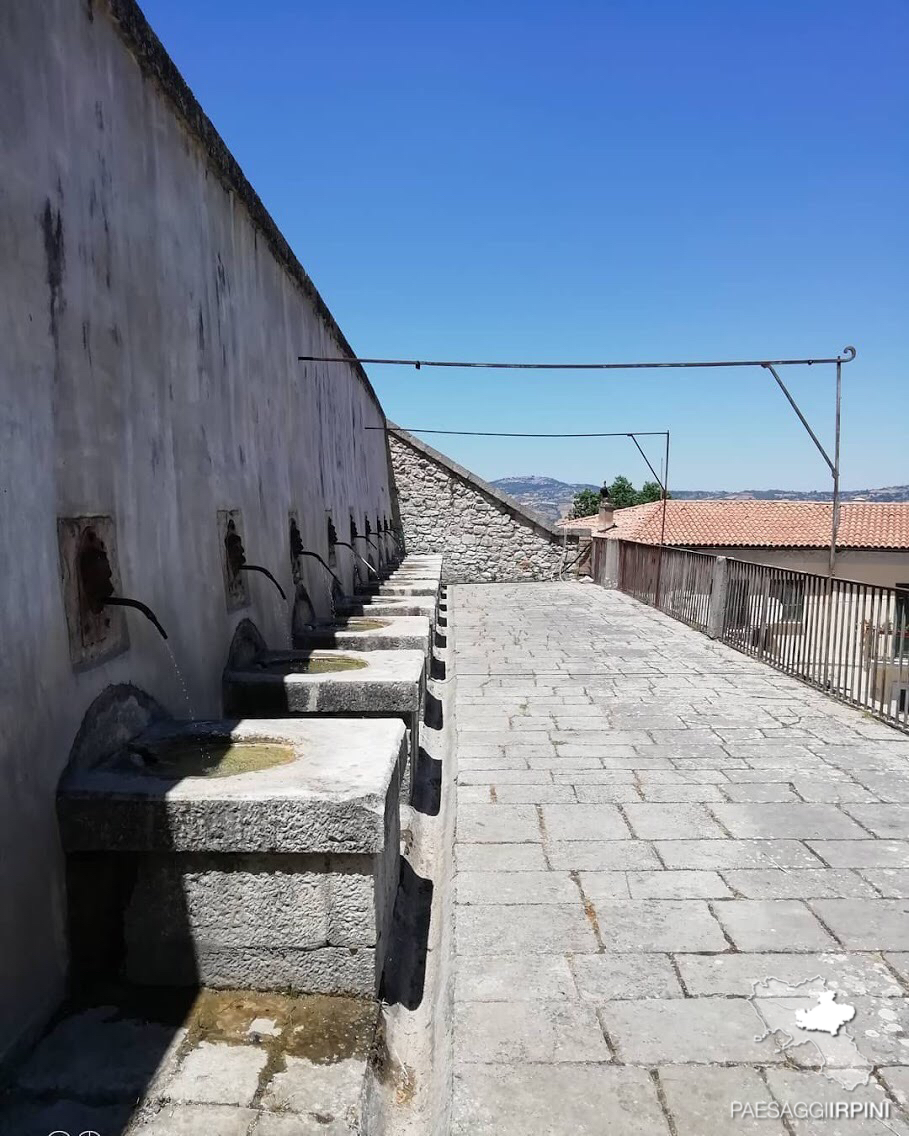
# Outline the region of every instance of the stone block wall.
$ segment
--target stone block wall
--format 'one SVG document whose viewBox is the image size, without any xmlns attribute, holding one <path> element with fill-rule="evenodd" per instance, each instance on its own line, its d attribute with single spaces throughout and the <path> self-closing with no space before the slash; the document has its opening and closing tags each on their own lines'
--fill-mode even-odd
<svg viewBox="0 0 909 1136">
<path fill-rule="evenodd" d="M 407 553 L 443 553 L 443 583 L 550 580 L 557 575 L 564 561 L 573 559 L 577 551 L 577 535 L 565 538 L 544 519 L 412 435 L 389 423 L 388 432 L 393 488 Z"/>
</svg>

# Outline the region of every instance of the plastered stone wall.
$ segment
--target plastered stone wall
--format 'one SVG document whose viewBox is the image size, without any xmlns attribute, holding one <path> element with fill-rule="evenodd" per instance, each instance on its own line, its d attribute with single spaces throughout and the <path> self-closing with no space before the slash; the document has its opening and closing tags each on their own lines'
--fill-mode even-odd
<svg viewBox="0 0 909 1136">
<path fill-rule="evenodd" d="M 577 538 L 569 536 L 566 541 L 541 518 L 400 428 L 390 426 L 388 433 L 394 488 L 406 549 L 410 553 L 443 552 L 443 583 L 549 580 L 558 574 L 565 558 L 570 561 L 577 552 Z"/>
<path fill-rule="evenodd" d="M 291 562 L 288 518 L 295 513 L 303 547 L 328 557 L 327 512 L 343 535 L 354 512 L 359 530 L 391 511 L 384 432 L 384 415 L 363 371 L 355 365 L 300 364 L 298 355 L 353 355 L 328 308 L 132 0 L 28 0 L 0 4 L 0 129 L 4 158 L 0 189 L 0 635 L 0 1014 L 0 1062 L 39 1032 L 65 993 L 68 961 L 66 888 L 55 792 L 86 710 L 103 691 L 127 683 L 175 716 L 220 717 L 222 673 L 236 626 L 248 618 L 272 647 L 288 645 L 291 609 L 262 575 L 248 578 L 244 607 L 226 603 L 220 514 L 238 510 L 248 561 L 267 566 L 293 600 L 295 585 L 304 584 L 318 616 L 329 614 L 329 576 L 313 559 Z M 76 669 L 70 659 L 57 519 L 86 515 L 111 517 L 122 593 L 148 603 L 170 635 L 167 644 L 141 615 L 127 611 L 128 649 Z M 339 547 L 335 570 L 350 592 L 355 580 L 352 555 Z M 313 161 L 318 165 L 318 125 L 313 121 Z"/>
</svg>

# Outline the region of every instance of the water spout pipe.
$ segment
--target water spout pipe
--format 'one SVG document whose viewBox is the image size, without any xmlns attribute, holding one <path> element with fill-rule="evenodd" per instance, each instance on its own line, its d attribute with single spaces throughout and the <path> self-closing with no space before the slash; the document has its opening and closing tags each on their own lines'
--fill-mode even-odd
<svg viewBox="0 0 909 1136">
<path fill-rule="evenodd" d="M 314 552 L 300 548 L 297 552 L 297 556 L 310 557 L 316 560 L 319 564 L 323 566 L 328 573 L 343 592 L 343 585 L 341 581 L 321 556 Z"/>
<path fill-rule="evenodd" d="M 264 567 L 247 563 L 239 565 L 239 571 L 251 571 L 260 573 L 267 577 L 275 586 L 283 599 L 286 603 L 287 598 L 283 589 L 279 583 L 270 571 Z"/>
<path fill-rule="evenodd" d="M 168 635 L 151 609 L 142 602 L 128 598 L 116 596 L 109 596 L 103 601 L 103 606 L 116 606 L 133 608 L 141 612 L 156 628 L 164 640 L 168 640 Z"/>
<path fill-rule="evenodd" d="M 334 545 L 341 545 L 350 549 L 356 558 L 362 561 L 370 571 L 372 571 L 377 578 L 381 579 L 380 575 L 376 569 L 356 551 L 352 544 L 340 540 L 336 540 Z M 358 534 L 357 539 L 364 539 Z"/>
</svg>

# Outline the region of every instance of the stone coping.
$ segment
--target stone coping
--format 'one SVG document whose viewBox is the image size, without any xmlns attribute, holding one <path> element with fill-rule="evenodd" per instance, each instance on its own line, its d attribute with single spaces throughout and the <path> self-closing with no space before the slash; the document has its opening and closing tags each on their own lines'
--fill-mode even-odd
<svg viewBox="0 0 909 1136">
<path fill-rule="evenodd" d="M 388 714 L 414 713 L 419 709 L 425 669 L 425 656 L 421 650 L 400 650 L 363 652 L 318 650 L 312 651 L 264 651 L 249 667 L 224 672 L 225 701 L 231 704 L 234 698 L 241 698 L 244 709 L 249 712 L 253 701 L 260 698 L 271 713 L 273 706 L 279 711 L 309 714 L 327 713 Z M 364 665 L 356 669 L 312 674 L 257 669 L 256 663 L 267 665 L 287 660 L 335 657 L 354 659 Z"/>
<path fill-rule="evenodd" d="M 401 719 L 332 719 L 284 718 L 159 723 L 131 743 L 153 745 L 169 739 L 199 739 L 270 740 L 293 745 L 295 761 L 258 771 L 220 778 L 186 778 L 176 782 L 149 775 L 125 764 L 123 750 L 95 769 L 73 771 L 63 777 L 57 796 L 62 843 L 67 851 L 339 853 L 374 853 L 384 848 L 387 796 L 402 762 L 406 729 Z"/>
</svg>

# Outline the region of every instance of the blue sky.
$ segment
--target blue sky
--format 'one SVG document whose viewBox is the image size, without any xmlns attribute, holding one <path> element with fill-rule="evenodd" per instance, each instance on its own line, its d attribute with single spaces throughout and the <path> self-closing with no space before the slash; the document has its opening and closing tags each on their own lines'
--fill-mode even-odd
<svg viewBox="0 0 909 1136">
<path fill-rule="evenodd" d="M 860 354 L 844 371 L 843 483 L 852 488 L 909 482 L 909 67 L 909 7 L 904 0 L 743 0 L 597 0 L 390 4 L 144 0 L 146 15 L 324 296 L 356 351 L 375 356 L 577 361 L 833 355 L 852 342 Z M 370 373 L 388 415 L 404 426 L 513 431 L 673 430 L 671 481 L 680 488 L 827 487 L 825 467 L 768 375 L 759 371 L 578 374 L 374 369 Z M 550 441 L 426 437 L 486 478 L 529 473 L 593 482 L 620 472 L 642 481 L 643 465 L 627 440 Z M 833 373 L 828 368 L 790 372 L 791 386 L 824 440 L 832 437 Z"/>
</svg>

